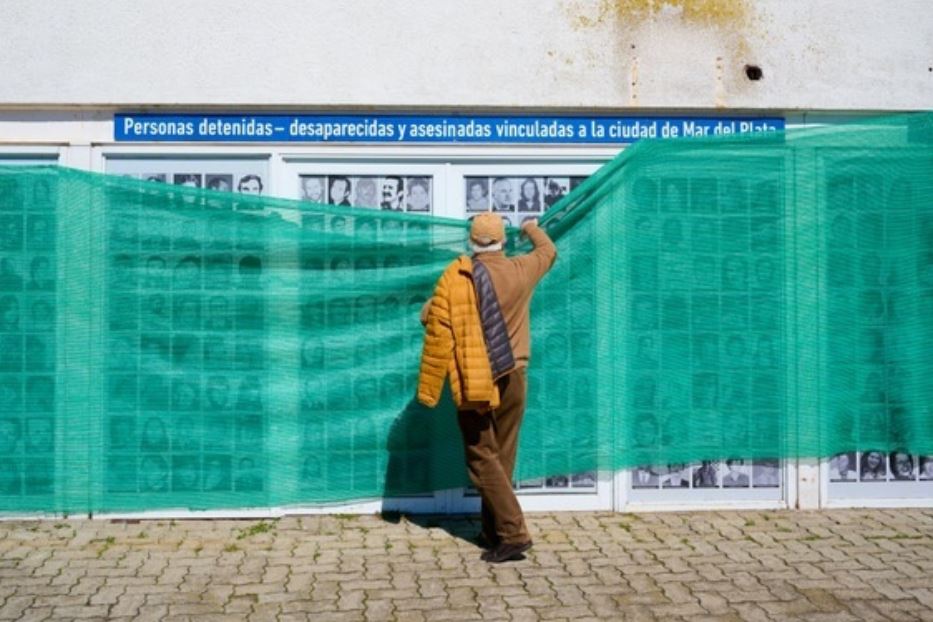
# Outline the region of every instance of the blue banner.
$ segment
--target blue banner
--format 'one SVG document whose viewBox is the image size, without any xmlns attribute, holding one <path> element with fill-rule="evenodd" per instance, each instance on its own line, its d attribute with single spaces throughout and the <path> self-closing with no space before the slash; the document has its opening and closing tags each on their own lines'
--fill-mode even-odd
<svg viewBox="0 0 933 622">
<path fill-rule="evenodd" d="M 672 138 L 723 135 L 778 131 L 784 129 L 784 120 L 780 118 L 657 117 L 497 116 L 329 115 L 172 115 L 120 113 L 114 116 L 114 137 L 117 142 L 278 142 L 335 143 L 382 143 L 589 144 L 625 144 L 644 138 Z"/>
</svg>

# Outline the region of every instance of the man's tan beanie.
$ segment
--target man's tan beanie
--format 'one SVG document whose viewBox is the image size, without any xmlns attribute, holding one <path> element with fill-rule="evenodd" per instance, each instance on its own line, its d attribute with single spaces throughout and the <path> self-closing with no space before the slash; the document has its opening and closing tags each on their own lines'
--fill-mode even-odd
<svg viewBox="0 0 933 622">
<path fill-rule="evenodd" d="M 505 229 L 502 217 L 498 214 L 487 212 L 476 215 L 472 222 L 470 233 L 470 237 L 473 242 L 482 246 L 486 246 L 501 242 L 505 239 Z"/>
</svg>

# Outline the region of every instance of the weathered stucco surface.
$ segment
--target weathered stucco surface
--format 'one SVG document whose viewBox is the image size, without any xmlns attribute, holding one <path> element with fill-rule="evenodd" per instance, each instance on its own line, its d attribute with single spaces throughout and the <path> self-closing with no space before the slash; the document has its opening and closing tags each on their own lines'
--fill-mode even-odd
<svg viewBox="0 0 933 622">
<path fill-rule="evenodd" d="M 4 0 L 0 32 L 0 106 L 141 105 L 294 106 L 304 108 L 387 108 L 678 109 L 871 110 L 933 108 L 933 14 L 927 0 L 819 0 L 471 0 L 413 0 L 392 4 L 376 0 L 336 3 L 325 0 L 280 0 L 272 4 L 243 0 L 140 0 L 129 4 L 98 0 L 57 4 L 54 11 L 31 0 Z M 746 78 L 745 65 L 759 65 L 764 79 L 754 82 Z"/>
<path fill-rule="evenodd" d="M 753 86 L 746 76 L 745 67 L 755 63 L 754 47 L 767 44 L 763 36 L 762 17 L 746 0 L 601 0 L 595 3 L 583 1 L 569 2 L 566 6 L 572 22 L 577 29 L 604 29 L 617 39 L 620 57 L 627 58 L 629 66 L 628 105 L 633 107 L 650 105 L 654 98 L 652 90 L 671 81 L 679 82 L 680 87 L 695 92 L 697 98 L 704 98 L 708 106 L 711 94 L 714 107 L 727 107 L 731 95 L 742 92 Z"/>
</svg>

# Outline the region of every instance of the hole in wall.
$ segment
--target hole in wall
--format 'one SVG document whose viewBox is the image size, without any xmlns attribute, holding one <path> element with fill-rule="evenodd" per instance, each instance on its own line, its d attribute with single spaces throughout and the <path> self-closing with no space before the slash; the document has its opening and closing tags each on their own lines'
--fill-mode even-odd
<svg viewBox="0 0 933 622">
<path fill-rule="evenodd" d="M 749 80 L 754 81 L 760 81 L 763 77 L 763 71 L 759 66 L 755 65 L 747 64 L 744 68 L 746 76 Z"/>
</svg>

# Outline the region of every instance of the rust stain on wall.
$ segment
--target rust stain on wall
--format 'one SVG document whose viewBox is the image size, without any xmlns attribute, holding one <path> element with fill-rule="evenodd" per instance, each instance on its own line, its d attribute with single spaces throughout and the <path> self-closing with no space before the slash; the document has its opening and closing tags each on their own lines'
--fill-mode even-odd
<svg viewBox="0 0 933 622">
<path fill-rule="evenodd" d="M 683 21 L 699 25 L 733 29 L 747 26 L 751 12 L 748 0 L 600 0 L 596 4 L 586 3 L 587 12 L 580 14 L 584 6 L 577 5 L 575 13 L 575 22 L 578 27 L 587 28 L 603 25 L 611 21 L 632 25 L 651 19 L 664 12 L 678 13 Z"/>
<path fill-rule="evenodd" d="M 721 46 L 715 57 L 708 59 L 715 67 L 715 83 L 711 84 L 716 107 L 726 107 L 729 92 L 749 87 L 737 72 L 752 56 L 750 37 L 760 23 L 760 17 L 754 9 L 754 0 L 569 0 L 564 6 L 573 28 L 580 30 L 598 29 L 613 30 L 617 33 L 621 53 L 625 55 L 629 71 L 629 106 L 639 105 L 639 53 L 636 49 L 642 26 L 657 22 L 678 23 L 687 28 L 714 32 Z"/>
<path fill-rule="evenodd" d="M 618 18 L 642 19 L 653 16 L 663 10 L 665 6 L 680 11 L 684 21 L 722 27 L 744 26 L 749 15 L 747 0 L 618 0 L 612 1 L 606 0 L 607 4 L 614 5 L 610 10 L 615 13 Z"/>
</svg>

